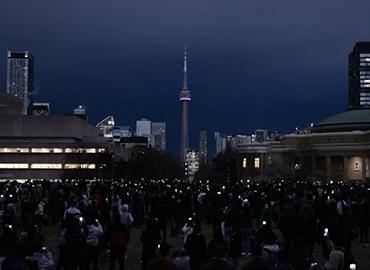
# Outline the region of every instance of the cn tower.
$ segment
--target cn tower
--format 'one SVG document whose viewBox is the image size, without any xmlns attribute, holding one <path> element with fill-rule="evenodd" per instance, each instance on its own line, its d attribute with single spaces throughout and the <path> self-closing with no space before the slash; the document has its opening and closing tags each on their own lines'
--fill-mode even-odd
<svg viewBox="0 0 370 270">
<path fill-rule="evenodd" d="M 190 91 L 187 86 L 187 49 L 185 46 L 184 51 L 184 56 L 183 77 L 183 84 L 179 99 L 182 105 L 182 115 L 181 136 L 181 142 L 180 157 L 183 162 L 185 162 L 186 158 L 187 151 L 189 148 L 189 144 L 188 123 L 188 109 L 189 103 L 191 100 L 191 96 Z"/>
</svg>

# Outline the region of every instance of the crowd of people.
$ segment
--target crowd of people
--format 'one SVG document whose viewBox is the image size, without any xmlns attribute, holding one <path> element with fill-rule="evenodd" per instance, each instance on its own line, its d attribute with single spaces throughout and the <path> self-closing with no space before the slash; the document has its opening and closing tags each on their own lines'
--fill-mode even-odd
<svg viewBox="0 0 370 270">
<path fill-rule="evenodd" d="M 131 269 L 125 262 L 127 249 L 134 244 L 129 240 L 133 230 L 139 230 L 141 251 L 142 270 L 209 270 L 213 269 L 274 270 L 302 270 L 315 269 L 338 270 L 356 269 L 356 264 L 352 249 L 352 242 L 358 237 L 362 246 L 368 246 L 368 232 L 370 221 L 370 188 L 364 183 L 329 182 L 329 183 L 278 180 L 260 181 L 242 180 L 227 182 L 168 180 L 153 180 L 141 179 L 136 181 L 114 180 L 66 180 L 62 181 L 40 180 L 22 182 L 6 181 L 0 183 L 0 261 L 1 269 L 60 269 L 71 270 L 100 269 L 102 255 L 109 257 L 109 269 Z M 45 226 L 58 228 L 58 249 L 50 249 L 50 228 L 45 235 Z M 181 246 L 171 246 L 169 238 L 181 238 Z M 204 235 L 204 230 L 211 231 L 212 238 Z"/>
</svg>

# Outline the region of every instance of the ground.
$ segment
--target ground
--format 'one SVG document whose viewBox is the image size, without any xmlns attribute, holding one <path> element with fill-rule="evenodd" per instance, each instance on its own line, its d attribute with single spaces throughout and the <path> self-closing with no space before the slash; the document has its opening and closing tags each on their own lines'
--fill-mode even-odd
<svg viewBox="0 0 370 270">
<path fill-rule="evenodd" d="M 141 229 L 133 229 L 127 251 L 126 265 L 126 269 L 131 270 L 141 270 L 140 260 L 141 256 L 141 243 L 140 241 Z M 364 247 L 359 244 L 359 240 L 358 239 L 353 242 L 353 253 L 356 259 L 357 265 L 357 270 L 366 269 L 370 269 L 370 247 Z M 54 256 L 55 262 L 57 261 L 58 251 L 57 245 L 58 243 L 58 236 L 59 232 L 57 226 L 47 226 L 43 228 L 43 233 L 47 240 L 47 245 L 51 250 Z M 182 247 L 182 238 L 169 237 L 168 242 L 174 249 Z M 99 263 L 100 269 L 108 269 L 109 261 L 109 257 L 102 253 L 99 259 Z M 314 255 L 315 259 L 321 264 L 323 264 L 323 259 L 321 255 L 321 249 L 316 245 Z M 211 237 L 211 227 L 205 226 L 203 230 L 205 236 L 208 241 Z"/>
</svg>

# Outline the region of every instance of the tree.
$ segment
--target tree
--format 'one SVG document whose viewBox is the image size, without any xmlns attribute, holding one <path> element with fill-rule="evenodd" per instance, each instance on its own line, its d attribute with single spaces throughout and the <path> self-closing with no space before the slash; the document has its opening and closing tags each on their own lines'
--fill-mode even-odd
<svg viewBox="0 0 370 270">
<path fill-rule="evenodd" d="M 170 179 L 179 178 L 183 178 L 184 174 L 183 166 L 179 160 L 175 158 L 170 154 L 166 152 L 161 151 L 157 151 L 151 148 L 149 148 L 142 151 L 129 161 L 129 166 L 132 178 L 135 179 L 145 178 L 146 179 L 162 179 L 166 178 Z"/>
</svg>

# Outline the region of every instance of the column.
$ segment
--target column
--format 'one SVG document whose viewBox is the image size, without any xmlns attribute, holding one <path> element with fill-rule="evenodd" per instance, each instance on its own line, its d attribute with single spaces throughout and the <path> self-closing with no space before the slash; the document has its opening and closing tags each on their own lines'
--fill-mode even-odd
<svg viewBox="0 0 370 270">
<path fill-rule="evenodd" d="M 347 181 L 349 180 L 348 175 L 348 156 L 344 155 L 346 156 L 343 156 L 343 181 Z"/>
<path fill-rule="evenodd" d="M 316 162 L 316 156 L 312 156 L 312 173 L 311 173 L 313 177 L 316 177 L 316 165 L 317 167 Z"/>
<path fill-rule="evenodd" d="M 366 180 L 366 159 L 367 159 L 365 154 L 363 154 L 362 157 L 362 168 L 361 166 L 362 174 L 362 180 Z"/>
<path fill-rule="evenodd" d="M 330 181 L 332 176 L 331 171 L 332 173 L 331 162 L 331 158 L 330 156 L 326 156 L 326 178 L 329 182 Z"/>
</svg>

